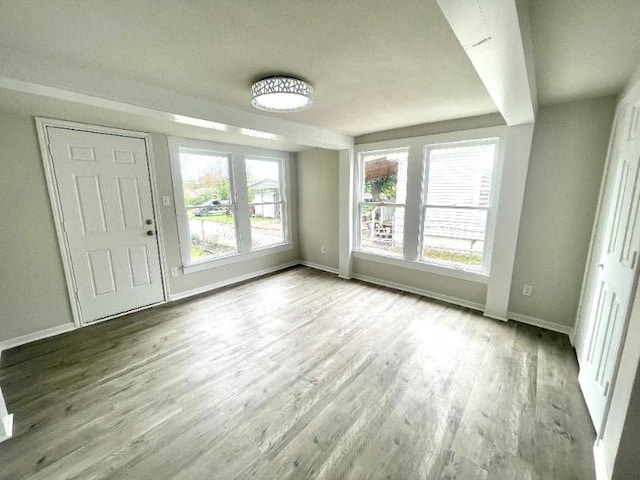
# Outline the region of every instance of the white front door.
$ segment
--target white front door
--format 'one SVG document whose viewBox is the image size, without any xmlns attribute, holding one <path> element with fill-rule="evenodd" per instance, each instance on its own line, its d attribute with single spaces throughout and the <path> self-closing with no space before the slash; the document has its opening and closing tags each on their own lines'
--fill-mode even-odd
<svg viewBox="0 0 640 480">
<path fill-rule="evenodd" d="M 640 242 L 640 222 L 638 206 L 640 194 L 640 98 L 636 97 L 620 106 L 611 150 L 600 215 L 595 235 L 593 262 L 588 275 L 590 283 L 583 301 L 586 328 L 577 342 L 580 365 L 579 381 L 596 430 L 600 432 L 611 394 L 611 390 L 617 370 L 619 355 L 635 284 Z"/>
<path fill-rule="evenodd" d="M 151 193 L 146 143 L 142 138 L 137 138 L 47 126 L 48 147 L 52 162 L 63 220 L 64 232 L 70 257 L 71 266 L 81 323 L 85 324 L 163 301 L 165 297 L 161 273 L 153 203 Z"/>
</svg>

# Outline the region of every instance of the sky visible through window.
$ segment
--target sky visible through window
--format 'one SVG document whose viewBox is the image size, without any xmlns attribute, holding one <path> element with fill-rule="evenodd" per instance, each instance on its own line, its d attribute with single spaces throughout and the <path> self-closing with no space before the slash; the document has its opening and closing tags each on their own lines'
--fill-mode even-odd
<svg viewBox="0 0 640 480">
<path fill-rule="evenodd" d="M 180 152 L 180 157 L 182 176 L 184 182 L 195 182 L 199 179 L 207 175 L 215 175 L 221 177 L 228 177 L 228 158 L 226 155 L 214 154 L 201 154 Z M 256 181 L 268 178 L 274 180 L 278 180 L 278 162 L 267 161 L 256 159 L 248 159 L 246 163 L 247 173 L 248 178 Z"/>
</svg>

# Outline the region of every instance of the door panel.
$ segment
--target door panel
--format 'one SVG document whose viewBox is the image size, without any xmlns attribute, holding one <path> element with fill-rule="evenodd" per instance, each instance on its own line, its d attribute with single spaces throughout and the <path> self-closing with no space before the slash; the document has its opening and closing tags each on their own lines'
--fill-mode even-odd
<svg viewBox="0 0 640 480">
<path fill-rule="evenodd" d="M 130 276 L 131 280 L 131 286 L 135 288 L 148 285 L 151 283 L 151 278 L 148 257 L 148 253 L 146 245 L 139 245 L 127 247 L 127 252 Z"/>
<path fill-rule="evenodd" d="M 47 127 L 49 145 L 63 217 L 64 229 L 70 255 L 80 313 L 84 324 L 117 314 L 164 301 L 164 292 L 161 276 L 160 262 L 149 176 L 146 145 L 143 139 L 116 135 L 102 134 L 56 127 Z"/>
<path fill-rule="evenodd" d="M 638 103 L 629 108 L 625 105 L 621 106 L 612 144 L 602 201 L 600 216 L 595 233 L 593 263 L 590 267 L 587 280 L 592 286 L 586 288 L 581 315 L 585 315 L 587 325 L 584 338 L 578 339 L 577 346 L 580 363 L 579 381 L 596 430 L 601 430 L 611 394 L 611 386 L 615 379 L 619 355 L 636 278 L 636 267 L 640 238 L 640 226 L 638 220 L 638 204 L 640 192 L 640 138 L 637 134 L 638 124 Z M 633 113 L 627 116 L 628 110 Z"/>
<path fill-rule="evenodd" d="M 107 228 L 105 218 L 105 213 L 103 207 L 103 201 L 98 176 L 73 176 L 74 180 L 76 201 L 76 205 L 81 224 L 82 230 L 84 234 L 102 232 L 106 232 Z"/>
<path fill-rule="evenodd" d="M 137 178 L 117 177 L 118 193 L 119 201 L 122 214 L 122 225 L 124 230 L 134 230 L 143 227 L 142 211 L 142 207 L 140 203 L 140 193 Z"/>
<path fill-rule="evenodd" d="M 93 289 L 93 293 L 94 297 L 114 293 L 118 290 L 115 283 L 115 276 L 113 266 L 113 260 L 111 250 L 106 250 L 102 251 L 93 251 L 87 252 L 87 256 L 91 282 Z"/>
</svg>

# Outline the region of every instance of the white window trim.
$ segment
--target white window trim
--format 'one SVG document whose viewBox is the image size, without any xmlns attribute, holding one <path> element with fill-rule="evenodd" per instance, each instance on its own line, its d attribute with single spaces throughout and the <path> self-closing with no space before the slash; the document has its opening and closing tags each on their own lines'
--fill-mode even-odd
<svg viewBox="0 0 640 480">
<path fill-rule="evenodd" d="M 293 243 L 284 243 L 255 250 L 247 253 L 238 253 L 209 260 L 203 260 L 198 262 L 194 262 L 189 265 L 183 266 L 183 273 L 186 274 L 207 270 L 213 268 L 251 260 L 281 252 L 288 251 L 293 249 Z"/>
<path fill-rule="evenodd" d="M 499 137 L 476 138 L 468 140 L 439 143 L 431 143 L 424 146 L 424 160 L 422 186 L 422 197 L 420 219 L 420 228 L 418 261 L 438 268 L 445 271 L 454 270 L 461 270 L 479 274 L 485 278 L 489 276 L 495 234 L 497 201 L 499 194 L 499 173 L 502 168 L 502 157 L 501 150 L 505 150 Z M 485 145 L 491 143 L 496 145 L 491 181 L 490 200 L 488 207 L 479 207 L 479 209 L 486 210 L 487 214 L 483 252 L 481 269 L 467 268 L 461 265 L 454 265 L 448 266 L 436 261 L 431 261 L 423 257 L 424 226 L 427 203 L 427 190 L 429 167 L 429 154 L 431 150 L 453 145 L 464 146 Z"/>
<path fill-rule="evenodd" d="M 175 211 L 178 229 L 180 251 L 184 275 L 222 266 L 251 260 L 264 256 L 293 249 L 291 221 L 292 207 L 289 199 L 290 179 L 290 154 L 287 152 L 259 149 L 252 147 L 173 137 L 168 137 L 168 143 L 171 167 Z M 179 154 L 179 147 L 211 151 L 230 156 L 229 178 L 232 194 L 232 202 L 235 206 L 236 222 L 237 252 L 216 258 L 191 262 L 191 243 L 188 217 L 184 205 L 184 194 Z M 282 223 L 284 242 L 252 250 L 250 242 L 243 240 L 251 237 L 250 212 L 247 190 L 245 163 L 247 157 L 251 159 L 260 159 L 280 162 L 281 201 L 284 205 Z"/>
<path fill-rule="evenodd" d="M 497 207 L 499 203 L 508 131 L 507 126 L 485 128 L 453 132 L 356 145 L 354 155 L 354 182 L 353 186 L 354 198 L 351 205 L 352 213 L 352 228 L 354 240 L 353 257 L 387 264 L 482 283 L 488 283 L 490 277 L 497 219 Z M 491 197 L 491 208 L 488 212 L 486 240 L 482 271 L 476 270 L 467 270 L 459 266 L 446 266 L 439 263 L 425 261 L 421 257 L 423 206 L 425 200 L 426 180 L 425 171 L 427 163 L 426 150 L 438 145 L 464 142 L 469 144 L 486 141 L 488 139 L 497 139 L 498 147 L 493 171 Z M 359 206 L 362 199 L 361 181 L 363 177 L 363 166 L 360 154 L 380 151 L 401 150 L 409 149 L 408 177 L 421 179 L 417 181 L 408 181 L 404 226 L 405 232 L 404 259 L 360 250 Z"/>
</svg>

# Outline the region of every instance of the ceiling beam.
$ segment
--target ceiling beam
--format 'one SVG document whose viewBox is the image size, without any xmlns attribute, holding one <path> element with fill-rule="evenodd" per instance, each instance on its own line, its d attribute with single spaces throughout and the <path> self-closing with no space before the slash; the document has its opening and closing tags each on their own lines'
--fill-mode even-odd
<svg viewBox="0 0 640 480">
<path fill-rule="evenodd" d="M 220 131 L 268 140 L 281 141 L 312 147 L 335 149 L 349 148 L 353 146 L 353 137 L 332 131 L 222 105 L 196 97 L 185 95 L 170 90 L 117 77 L 97 71 L 59 63 L 46 58 L 33 56 L 8 47 L 0 46 L 0 88 L 54 98 L 141 116 Z"/>
<path fill-rule="evenodd" d="M 437 0 L 437 2 L 497 107 L 508 125 L 512 126 L 534 122 L 537 108 L 537 98 L 529 17 L 528 0 Z"/>
</svg>

